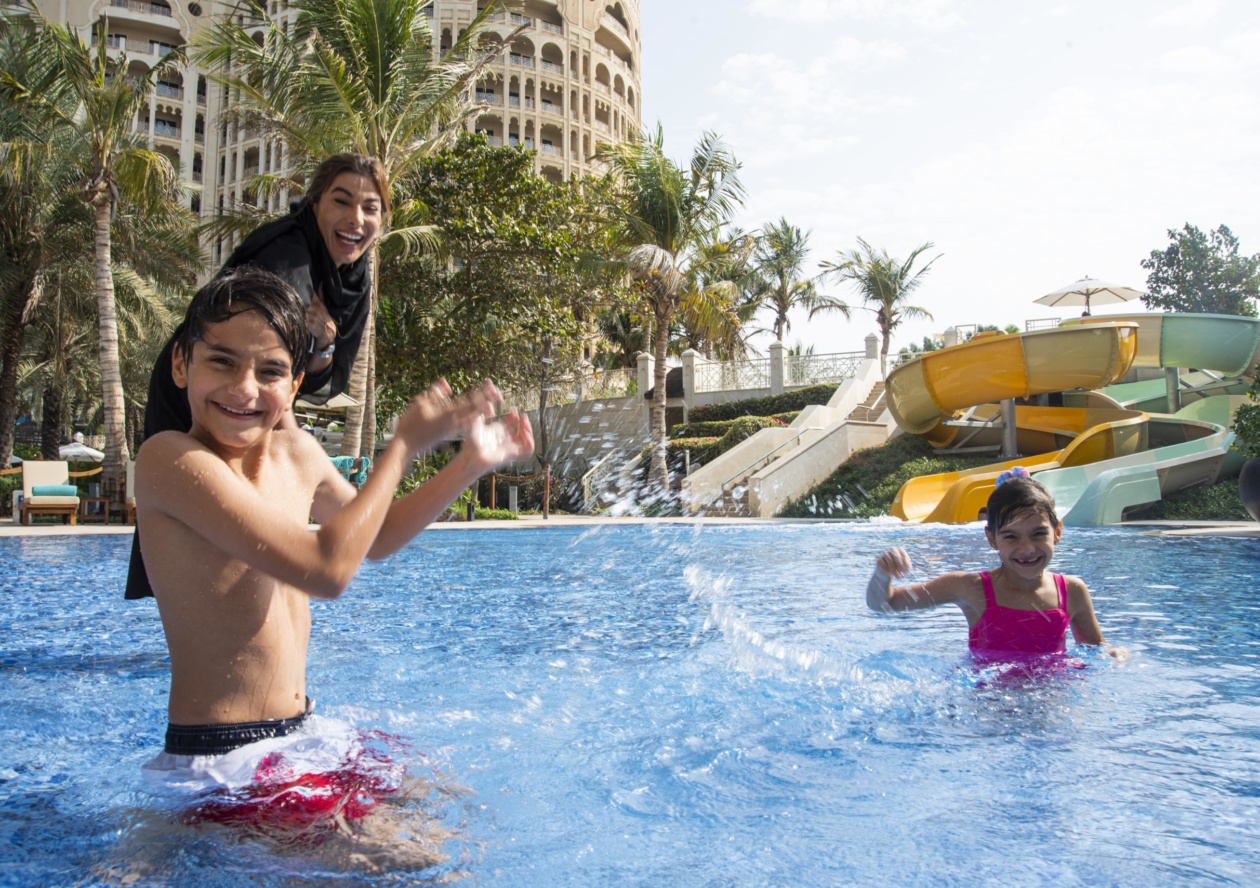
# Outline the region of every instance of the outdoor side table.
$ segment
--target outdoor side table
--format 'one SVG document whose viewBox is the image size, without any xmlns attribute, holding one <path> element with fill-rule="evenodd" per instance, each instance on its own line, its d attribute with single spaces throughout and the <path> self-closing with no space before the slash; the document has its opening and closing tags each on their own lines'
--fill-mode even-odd
<svg viewBox="0 0 1260 888">
<path fill-rule="evenodd" d="M 109 514 L 109 497 L 82 497 L 80 503 L 80 522 L 85 524 L 95 522 L 108 524 Z"/>
</svg>

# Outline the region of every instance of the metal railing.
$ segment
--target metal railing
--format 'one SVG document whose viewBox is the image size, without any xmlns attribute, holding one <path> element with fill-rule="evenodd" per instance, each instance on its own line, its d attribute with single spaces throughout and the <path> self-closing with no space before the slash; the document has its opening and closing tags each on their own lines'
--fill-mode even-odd
<svg viewBox="0 0 1260 888">
<path fill-rule="evenodd" d="M 862 363 L 866 358 L 865 352 L 851 352 L 819 355 L 787 355 L 784 360 L 784 387 L 799 387 L 823 383 L 840 382 L 847 379 L 855 378 Z"/>
<path fill-rule="evenodd" d="M 167 6 L 154 4 L 146 2 L 138 2 L 138 0 L 111 0 L 110 6 L 116 8 L 124 8 L 133 11 L 149 14 L 167 17 L 172 17 L 172 10 Z"/>
<path fill-rule="evenodd" d="M 543 60 L 541 63 L 541 69 L 546 72 L 563 75 L 565 71 L 563 64 Z"/>
<path fill-rule="evenodd" d="M 694 386 L 696 393 L 703 392 L 730 391 L 748 389 L 770 389 L 770 360 L 766 358 L 739 362 L 696 363 Z"/>
<path fill-rule="evenodd" d="M 637 394 L 638 377 L 636 368 L 619 368 L 609 370 L 597 371 L 593 378 L 584 390 L 584 400 L 627 397 Z"/>
<path fill-rule="evenodd" d="M 807 432 L 817 430 L 812 428 L 805 428 L 799 430 L 790 437 L 766 453 L 761 455 L 739 471 L 727 478 L 721 485 L 721 490 L 725 492 L 731 483 L 745 477 L 761 465 L 768 463 L 777 452 L 794 443 L 799 443 L 800 438 Z"/>
</svg>

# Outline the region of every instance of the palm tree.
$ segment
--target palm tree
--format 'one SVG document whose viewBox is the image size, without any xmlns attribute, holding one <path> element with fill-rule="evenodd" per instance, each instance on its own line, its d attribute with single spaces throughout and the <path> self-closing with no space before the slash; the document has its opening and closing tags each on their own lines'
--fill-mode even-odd
<svg viewBox="0 0 1260 888">
<path fill-rule="evenodd" d="M 63 156 L 79 169 L 78 195 L 94 211 L 94 248 L 98 343 L 105 437 L 104 483 L 121 508 L 122 480 L 129 454 L 125 436 L 125 401 L 120 368 L 118 330 L 111 261 L 111 224 L 121 200 L 135 204 L 145 212 L 162 213 L 174 204 L 178 195 L 176 174 L 170 162 L 131 130 L 136 116 L 147 108 L 155 83 L 182 59 L 178 52 L 167 53 L 157 65 L 142 74 L 128 70 L 125 52 L 113 59 L 108 55 L 107 22 L 104 18 L 97 26 L 95 47 L 89 47 L 71 27 L 47 21 L 33 11 L 31 18 L 38 30 L 48 63 L 57 67 L 74 102 L 66 103 L 59 94 L 41 94 L 36 83 L 22 84 L 6 78 L 6 86 L 18 103 L 56 122 L 66 142 Z"/>
<path fill-rule="evenodd" d="M 705 133 L 694 150 L 688 168 L 681 168 L 665 155 L 663 130 L 659 125 L 653 134 L 618 144 L 602 146 L 595 156 L 610 166 L 612 174 L 620 184 L 620 200 L 614 209 L 625 243 L 629 244 L 622 261 L 628 274 L 642 286 L 645 303 L 654 322 L 654 389 L 651 410 L 652 453 L 648 483 L 663 496 L 668 490 L 665 411 L 666 362 L 670 325 L 686 297 L 694 312 L 719 301 L 730 287 L 689 287 L 687 283 L 704 280 L 705 265 L 712 261 L 703 248 L 717 240 L 717 235 L 743 201 L 744 192 L 736 174 L 740 166 L 731 152 L 714 133 Z"/>
<path fill-rule="evenodd" d="M 910 253 L 905 260 L 898 260 L 882 249 L 878 251 L 862 239 L 858 238 L 859 249 L 839 252 L 835 261 L 822 261 L 823 276 L 854 284 L 864 301 L 871 304 L 870 310 L 875 312 L 882 339 L 881 352 L 881 375 L 886 376 L 886 366 L 891 334 L 906 319 L 933 319 L 926 309 L 907 304 L 911 294 L 917 289 L 939 255 L 915 271 L 914 266 L 919 255 L 935 246 L 930 242 L 924 243 Z M 814 304 L 809 317 L 828 310 L 840 310 L 849 317 L 848 305 L 833 297 L 819 297 Z"/>
<path fill-rule="evenodd" d="M 795 307 L 811 307 L 816 296 L 816 287 L 813 281 L 802 277 L 803 267 L 809 251 L 808 242 L 809 234 L 782 218 L 778 222 L 767 225 L 758 239 L 754 257 L 754 265 L 757 279 L 754 292 L 759 304 L 770 308 L 774 312 L 773 335 L 781 343 L 790 328 L 789 311 Z"/>
<path fill-rule="evenodd" d="M 373 271 L 396 251 L 433 246 L 435 230 L 421 223 L 425 212 L 408 199 L 406 180 L 422 161 L 454 138 L 477 109 L 469 102 L 470 87 L 504 47 L 478 48 L 483 23 L 504 6 L 504 0 L 489 0 L 448 51 L 437 57 L 424 8 L 428 0 L 293 0 L 287 6 L 297 12 L 293 29 L 268 15 L 265 3 L 246 2 L 250 20 L 244 25 L 228 17 L 216 20 L 197 41 L 194 58 L 214 71 L 213 80 L 240 93 L 234 119 L 272 134 L 286 146 L 290 167 L 283 175 L 258 176 L 253 183 L 264 196 L 283 189 L 300 192 L 306 175 L 326 156 L 349 150 L 380 159 L 393 197 L 395 228 L 373 246 Z M 363 343 L 351 382 L 351 394 L 365 406 L 350 412 L 341 453 L 357 456 L 361 447 L 370 451 L 375 439 L 375 323 L 378 273 L 373 273 L 372 303 Z M 215 234 L 239 234 L 259 223 L 258 213 L 227 214 L 210 227 Z M 261 44 L 252 36 L 262 29 Z"/>
</svg>

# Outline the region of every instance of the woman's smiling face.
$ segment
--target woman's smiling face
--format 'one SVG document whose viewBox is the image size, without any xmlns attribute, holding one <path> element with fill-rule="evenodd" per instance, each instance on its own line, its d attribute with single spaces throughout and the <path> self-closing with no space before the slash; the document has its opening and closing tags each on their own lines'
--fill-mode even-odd
<svg viewBox="0 0 1260 888">
<path fill-rule="evenodd" d="M 348 265 L 358 260 L 371 245 L 379 233 L 382 221 L 382 200 L 371 178 L 352 172 L 345 172 L 336 176 L 313 207 L 317 224 L 329 254 L 337 266 Z"/>
</svg>

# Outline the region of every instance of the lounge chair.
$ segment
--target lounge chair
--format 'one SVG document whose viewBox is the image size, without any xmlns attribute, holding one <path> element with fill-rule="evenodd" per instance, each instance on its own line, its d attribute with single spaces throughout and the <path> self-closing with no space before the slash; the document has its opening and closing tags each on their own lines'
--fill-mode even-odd
<svg viewBox="0 0 1260 888">
<path fill-rule="evenodd" d="M 353 457 L 340 456 L 331 457 L 333 464 L 346 479 L 357 488 L 361 487 L 366 481 L 371 464 L 371 460 L 366 457 Z"/>
<path fill-rule="evenodd" d="M 69 475 L 69 464 L 65 461 L 50 461 L 28 460 L 23 463 L 23 501 L 21 511 L 21 523 L 28 526 L 33 515 L 59 515 L 72 526 L 76 525 L 80 502 L 76 487 L 71 482 Z"/>
</svg>

